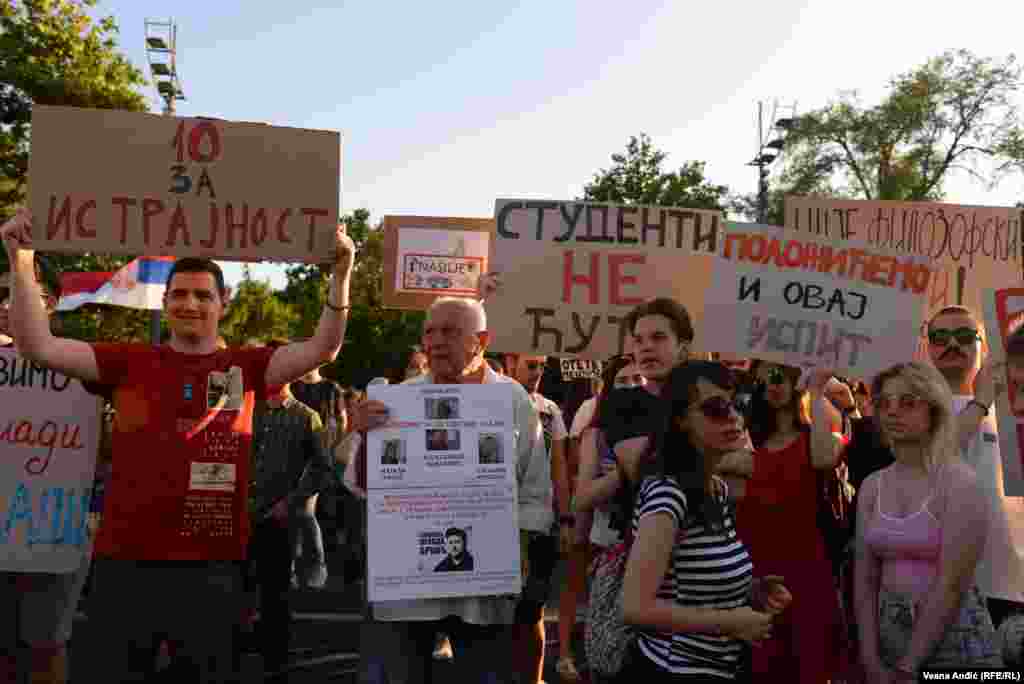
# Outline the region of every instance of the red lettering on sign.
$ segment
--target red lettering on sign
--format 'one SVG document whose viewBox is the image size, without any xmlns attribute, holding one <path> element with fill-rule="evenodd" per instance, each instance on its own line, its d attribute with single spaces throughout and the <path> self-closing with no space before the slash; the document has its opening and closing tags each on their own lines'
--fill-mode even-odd
<svg viewBox="0 0 1024 684">
<path fill-rule="evenodd" d="M 137 203 L 134 198 L 124 197 L 112 197 L 112 204 L 121 208 L 120 217 L 120 226 L 121 230 L 120 239 L 120 244 L 126 244 L 128 226 L 127 215 L 127 208 L 130 206 L 134 207 Z"/>
<path fill-rule="evenodd" d="M 563 303 L 570 304 L 572 300 L 572 290 L 574 286 L 581 285 L 589 288 L 589 304 L 594 305 L 599 304 L 599 276 L 601 255 L 597 253 L 590 253 L 590 265 L 589 276 L 580 275 L 574 272 L 574 250 L 566 250 L 563 256 Z"/>
<path fill-rule="evenodd" d="M 641 304 L 643 299 L 639 297 L 622 297 L 621 292 L 622 285 L 635 285 L 639 282 L 637 276 L 622 274 L 622 266 L 626 264 L 646 264 L 646 257 L 642 254 L 610 254 L 608 258 L 609 264 L 609 303 L 618 306 L 633 306 Z"/>
</svg>

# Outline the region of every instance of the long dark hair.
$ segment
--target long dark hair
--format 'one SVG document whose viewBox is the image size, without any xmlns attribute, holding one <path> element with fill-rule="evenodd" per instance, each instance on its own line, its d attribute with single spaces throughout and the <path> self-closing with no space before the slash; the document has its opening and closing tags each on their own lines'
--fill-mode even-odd
<svg viewBox="0 0 1024 684">
<path fill-rule="evenodd" d="M 698 395 L 697 383 L 702 380 L 727 391 L 735 390 L 735 378 L 733 373 L 721 363 L 704 361 L 691 361 L 676 366 L 672 369 L 661 392 L 663 410 L 662 427 L 654 437 L 641 471 L 643 476 L 670 477 L 676 480 L 686 496 L 689 509 L 699 522 L 714 530 L 721 530 L 727 505 L 722 498 L 708 493 L 706 485 L 709 474 L 706 461 L 694 445 L 688 433 L 679 427 L 677 419 L 687 416 Z"/>
<path fill-rule="evenodd" d="M 766 399 L 766 386 L 759 382 L 751 399 L 749 414 L 749 431 L 754 448 L 759 448 L 778 431 L 778 412 Z M 811 423 L 808 401 L 808 393 L 797 388 L 801 373 L 800 368 L 775 363 L 771 363 L 780 369 L 785 379 L 794 388 L 789 407 L 793 411 L 794 420 L 793 427 L 802 432 L 809 432 Z M 757 360 L 751 365 L 750 376 L 755 377 L 758 368 L 768 362 Z"/>
<path fill-rule="evenodd" d="M 601 404 L 608 396 L 614 388 L 615 376 L 634 361 L 630 355 L 619 355 L 611 358 L 604 365 L 602 371 L 602 384 L 601 391 L 598 393 L 592 418 L 588 428 L 598 427 L 600 423 L 601 409 Z"/>
</svg>

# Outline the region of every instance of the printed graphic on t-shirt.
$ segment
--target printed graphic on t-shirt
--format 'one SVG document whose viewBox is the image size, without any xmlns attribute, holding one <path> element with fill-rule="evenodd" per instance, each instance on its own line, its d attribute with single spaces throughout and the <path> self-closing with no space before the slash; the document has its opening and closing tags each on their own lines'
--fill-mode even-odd
<svg viewBox="0 0 1024 684">
<path fill-rule="evenodd" d="M 190 467 L 190 490 L 228 492 L 235 491 L 237 476 L 235 463 L 217 463 L 191 462 Z"/>
<path fill-rule="evenodd" d="M 550 454 L 553 441 L 553 432 L 554 414 L 547 412 L 540 412 L 539 417 L 543 432 L 546 453 Z"/>
<path fill-rule="evenodd" d="M 233 366 L 226 372 L 211 371 L 208 376 L 207 397 L 207 408 L 211 410 L 240 411 L 242 407 L 244 392 L 242 369 L 237 366 Z"/>
</svg>

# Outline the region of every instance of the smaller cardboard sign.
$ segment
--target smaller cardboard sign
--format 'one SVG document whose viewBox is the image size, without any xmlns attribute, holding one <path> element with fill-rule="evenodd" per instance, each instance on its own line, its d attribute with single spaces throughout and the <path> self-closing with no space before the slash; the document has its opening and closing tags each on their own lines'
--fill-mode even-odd
<svg viewBox="0 0 1024 684">
<path fill-rule="evenodd" d="M 602 371 L 602 362 L 597 360 L 590 359 L 564 358 L 560 360 L 562 379 L 567 381 L 600 378 Z"/>
<path fill-rule="evenodd" d="M 385 216 L 384 221 L 384 285 L 383 302 L 386 308 L 425 310 L 439 297 L 446 296 L 476 298 L 479 277 L 487 271 L 490 234 L 494 222 L 490 219 L 441 217 Z"/>
<path fill-rule="evenodd" d="M 116 254 L 210 258 L 249 261 L 267 260 L 316 263 L 333 261 L 340 199 L 340 133 L 198 118 L 183 118 L 122 111 L 37 106 L 33 107 L 29 202 L 34 216 L 33 241 L 37 250 L 70 253 L 96 252 Z"/>
</svg>

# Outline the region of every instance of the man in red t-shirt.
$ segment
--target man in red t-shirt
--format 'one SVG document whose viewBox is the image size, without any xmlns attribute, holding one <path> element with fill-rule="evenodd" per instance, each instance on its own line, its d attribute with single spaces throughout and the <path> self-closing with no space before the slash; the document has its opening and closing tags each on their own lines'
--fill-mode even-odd
<svg viewBox="0 0 1024 684">
<path fill-rule="evenodd" d="M 344 338 L 354 246 L 341 227 L 337 228 L 334 273 L 325 308 L 313 338 L 278 348 L 217 349 L 218 327 L 228 302 L 222 271 L 212 260 L 180 258 L 171 269 L 163 302 L 171 335 L 167 345 L 95 344 L 56 337 L 50 331 L 34 275 L 30 215 L 23 209 L 0 230 L 16 282 L 10 310 L 10 325 L 24 357 L 72 377 L 112 388 L 116 418 L 112 438 L 112 475 L 107 488 L 102 522 L 95 544 L 95 570 L 89 617 L 97 624 L 96 659 L 106 669 L 93 679 L 106 682 L 145 681 L 155 635 L 169 634 L 184 667 L 192 667 L 202 682 L 232 677 L 232 632 L 240 611 L 240 562 L 245 559 L 249 530 L 247 506 L 254 401 L 265 398 L 267 386 L 283 386 L 336 357 Z"/>
</svg>

